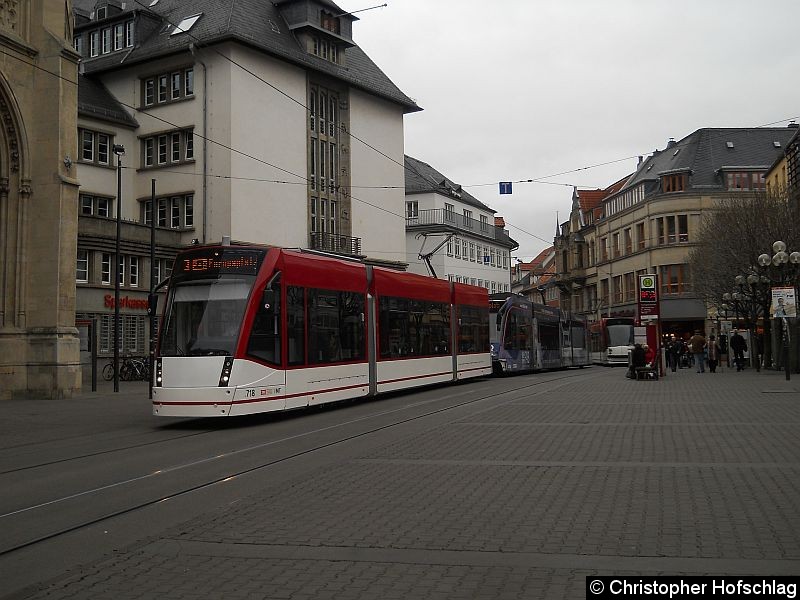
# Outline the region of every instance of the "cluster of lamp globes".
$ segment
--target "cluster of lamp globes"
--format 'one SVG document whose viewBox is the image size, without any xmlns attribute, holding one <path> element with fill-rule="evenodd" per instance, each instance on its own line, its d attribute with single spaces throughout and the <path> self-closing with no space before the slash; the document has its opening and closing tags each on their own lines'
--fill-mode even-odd
<svg viewBox="0 0 800 600">
<path fill-rule="evenodd" d="M 772 249 L 775 254 L 771 257 L 765 253 L 760 255 L 757 260 L 760 266 L 765 267 L 770 265 L 779 266 L 791 263 L 795 265 L 800 264 L 800 252 L 796 251 L 789 253 L 786 252 L 786 244 L 782 241 L 777 241 L 773 243 Z"/>
<path fill-rule="evenodd" d="M 789 253 L 786 252 L 786 244 L 782 241 L 777 241 L 773 243 L 773 251 L 776 253 L 772 256 L 766 253 L 760 255 L 757 260 L 759 265 L 762 267 L 773 265 L 777 267 L 790 263 L 794 265 L 800 264 L 800 252 L 796 251 Z M 759 284 L 770 284 L 770 279 L 763 275 L 759 276 L 753 272 L 746 276 L 738 274 L 735 278 L 735 284 L 742 287 L 746 283 L 751 286 Z M 740 292 L 722 294 L 725 304 L 720 305 L 725 311 L 735 308 L 728 303 L 732 300 L 735 301 L 741 301 L 744 297 Z"/>
</svg>

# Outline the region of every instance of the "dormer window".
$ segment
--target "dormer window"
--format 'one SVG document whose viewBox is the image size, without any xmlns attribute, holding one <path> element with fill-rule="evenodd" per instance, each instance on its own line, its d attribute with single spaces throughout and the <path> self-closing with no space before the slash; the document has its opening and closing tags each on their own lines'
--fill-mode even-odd
<svg viewBox="0 0 800 600">
<path fill-rule="evenodd" d="M 107 16 L 107 6 L 103 6 L 101 7 L 97 7 L 96 10 L 96 20 L 101 20 L 106 18 Z"/>
<path fill-rule="evenodd" d="M 323 38 L 313 37 L 312 42 L 312 50 L 313 54 L 321 58 L 338 64 L 339 60 L 339 50 L 336 43 Z"/>
<path fill-rule="evenodd" d="M 686 186 L 686 173 L 679 173 L 677 174 L 671 174 L 662 176 L 661 180 L 662 182 L 662 190 L 664 193 L 681 192 L 685 190 Z"/>
<path fill-rule="evenodd" d="M 324 29 L 336 34 L 340 34 L 340 27 L 339 18 L 335 16 L 331 13 L 323 10 L 321 12 L 321 27 Z"/>
</svg>

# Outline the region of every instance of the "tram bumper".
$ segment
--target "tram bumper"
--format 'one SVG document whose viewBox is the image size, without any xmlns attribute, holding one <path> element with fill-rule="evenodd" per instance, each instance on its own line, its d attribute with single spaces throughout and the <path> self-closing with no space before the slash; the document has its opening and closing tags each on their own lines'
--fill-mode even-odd
<svg viewBox="0 0 800 600">
<path fill-rule="evenodd" d="M 152 409 L 155 416 L 194 417 L 205 417 L 226 416 L 230 414 L 234 396 L 234 388 L 223 388 L 153 387 L 153 394 Z"/>
</svg>

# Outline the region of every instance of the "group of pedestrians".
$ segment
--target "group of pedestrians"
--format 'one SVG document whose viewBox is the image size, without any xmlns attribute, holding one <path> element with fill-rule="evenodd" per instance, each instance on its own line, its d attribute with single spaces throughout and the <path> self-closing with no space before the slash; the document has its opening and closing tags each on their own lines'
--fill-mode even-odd
<svg viewBox="0 0 800 600">
<path fill-rule="evenodd" d="M 686 343 L 681 337 L 676 337 L 665 345 L 669 367 L 674 373 L 680 366 L 685 357 L 691 354 L 697 373 L 704 373 L 707 360 L 710 373 L 715 373 L 722 354 L 722 350 L 715 336 L 711 334 L 707 339 L 698 329 Z M 738 331 L 734 331 L 729 342 L 730 348 L 733 353 L 734 361 L 738 371 L 743 371 L 745 364 L 744 354 L 748 349 L 746 341 Z"/>
</svg>

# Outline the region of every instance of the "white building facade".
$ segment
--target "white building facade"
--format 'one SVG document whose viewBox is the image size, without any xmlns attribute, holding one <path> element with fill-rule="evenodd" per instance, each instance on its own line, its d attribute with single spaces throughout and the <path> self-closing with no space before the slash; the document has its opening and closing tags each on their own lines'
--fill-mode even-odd
<svg viewBox="0 0 800 600">
<path fill-rule="evenodd" d="M 405 266 L 403 115 L 420 110 L 355 44 L 351 30 L 356 19 L 328 0 L 284 0 L 263 3 L 210 0 L 160 0 L 145 11 L 138 3 L 123 3 L 116 0 L 75 0 L 74 48 L 83 56 L 79 99 L 77 173 L 80 184 L 78 253 L 76 267 L 78 319 L 99 318 L 107 324 L 113 311 L 106 298 L 113 285 L 114 228 L 119 203 L 124 227 L 119 278 L 123 291 L 123 353 L 143 354 L 146 307 L 143 303 L 150 286 L 149 229 L 154 219 L 157 231 L 156 281 L 167 277 L 176 251 L 193 243 L 219 243 L 225 235 L 234 241 L 321 250 L 394 266 Z M 101 324 L 101 353 L 110 352 L 110 328 Z M 114 146 L 124 146 L 119 172 Z M 121 183 L 121 204 L 117 200 L 117 176 Z"/>
<path fill-rule="evenodd" d="M 511 283 L 511 252 L 519 246 L 508 235 L 504 227 L 496 225 L 495 212 L 429 165 L 406 155 L 406 226 L 407 260 L 410 271 L 431 276 L 429 267 L 419 255 L 427 255 L 436 277 L 486 288 L 491 293 L 509 292 Z"/>
</svg>

